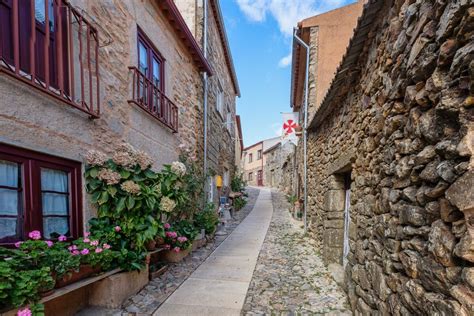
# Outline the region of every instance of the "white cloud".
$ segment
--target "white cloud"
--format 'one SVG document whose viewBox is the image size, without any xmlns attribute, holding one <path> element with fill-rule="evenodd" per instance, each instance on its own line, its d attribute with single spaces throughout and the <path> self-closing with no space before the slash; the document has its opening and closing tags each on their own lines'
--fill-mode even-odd
<svg viewBox="0 0 474 316">
<path fill-rule="evenodd" d="M 250 21 L 257 22 L 261 22 L 265 21 L 267 14 L 272 16 L 278 24 L 280 32 L 287 38 L 291 37 L 293 32 L 293 28 L 296 27 L 297 23 L 305 18 L 331 10 L 341 6 L 344 2 L 344 0 L 236 0 L 240 9 Z M 291 57 L 287 56 L 281 59 L 279 63 L 279 67 L 285 67 L 291 64 Z"/>
<path fill-rule="evenodd" d="M 280 60 L 278 66 L 282 68 L 289 67 L 287 66 L 291 65 L 292 59 L 292 54 L 290 51 L 289 55 L 286 56 L 281 59 Z"/>
</svg>

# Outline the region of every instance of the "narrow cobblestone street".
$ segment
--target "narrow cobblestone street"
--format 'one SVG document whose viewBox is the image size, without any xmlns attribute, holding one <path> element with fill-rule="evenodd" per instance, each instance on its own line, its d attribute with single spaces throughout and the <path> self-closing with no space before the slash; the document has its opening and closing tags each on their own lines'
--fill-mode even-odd
<svg viewBox="0 0 474 316">
<path fill-rule="evenodd" d="M 346 296 L 342 289 L 335 282 L 326 268 L 312 239 L 303 236 L 302 222 L 297 221 L 292 218 L 288 210 L 288 205 L 283 194 L 275 191 L 272 192 L 273 214 L 272 220 L 259 256 L 258 260 L 247 295 L 242 313 L 244 315 L 255 315 L 304 314 L 351 315 Z"/>
</svg>

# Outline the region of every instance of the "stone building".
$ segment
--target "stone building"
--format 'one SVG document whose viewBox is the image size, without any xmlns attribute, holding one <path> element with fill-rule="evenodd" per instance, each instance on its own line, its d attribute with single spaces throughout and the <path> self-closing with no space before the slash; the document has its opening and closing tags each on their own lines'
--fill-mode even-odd
<svg viewBox="0 0 474 316">
<path fill-rule="evenodd" d="M 263 157 L 263 141 L 259 142 L 245 148 L 244 149 L 242 155 L 242 167 L 244 179 L 248 185 L 257 186 L 264 186 L 263 177 L 263 169 L 264 164 Z"/>
<path fill-rule="evenodd" d="M 236 97 L 240 96 L 240 90 L 227 37 L 219 2 L 218 0 L 175 0 L 176 4 L 181 10 L 187 24 L 203 51 L 207 46 L 206 57 L 215 73 L 212 77 L 208 78 L 207 89 L 207 153 L 206 157 L 208 172 L 210 174 L 208 192 L 210 200 L 217 201 L 220 192 L 216 185 L 215 179 L 212 175 L 222 178 L 224 187 L 228 186 L 229 182 L 235 171 L 235 140 L 238 136 L 235 132 L 236 110 Z M 203 37 L 206 29 L 208 37 Z"/>
<path fill-rule="evenodd" d="M 474 110 L 473 106 L 474 8 L 472 1 L 420 1 L 404 0 L 384 1 L 370 0 L 365 6 L 349 45 L 325 96 L 320 101 L 310 125 L 308 182 L 310 226 L 314 236 L 323 244 L 322 253 L 326 262 L 345 265 L 344 286 L 349 295 L 351 307 L 359 315 L 379 314 L 410 315 L 472 315 L 474 308 L 474 157 Z"/>
<path fill-rule="evenodd" d="M 297 28 L 297 35 L 309 46 L 310 52 L 309 68 L 308 111 L 308 123 L 313 117 L 333 78 L 336 70 L 346 49 L 363 7 L 363 0 L 316 16 L 307 18 L 299 22 Z M 306 50 L 294 41 L 293 51 L 292 72 L 290 104 L 294 112 L 299 112 L 300 124 L 303 127 L 304 117 L 305 74 L 306 66 Z M 297 147 L 295 152 L 296 168 L 293 192 L 298 195 L 302 195 L 303 185 L 303 145 Z"/>
<path fill-rule="evenodd" d="M 296 146 L 290 142 L 278 142 L 278 143 L 265 150 L 263 153 L 264 157 L 264 181 L 266 186 L 279 189 L 285 192 L 287 188 L 291 187 L 291 180 L 285 183 L 284 176 L 284 172 L 287 172 L 290 176 L 294 173 L 289 169 L 285 169 L 285 163 L 294 156 Z"/>
<path fill-rule="evenodd" d="M 235 164 L 236 168 L 235 172 L 239 175 L 243 174 L 242 173 L 242 155 L 244 147 L 243 144 L 243 136 L 242 131 L 241 120 L 239 115 L 235 115 L 235 133 L 236 137 L 234 142 L 235 146 Z"/>
<path fill-rule="evenodd" d="M 201 162 L 203 154 L 203 86 L 201 72 L 213 75 L 212 69 L 176 6 L 172 0 L 138 2 L 131 0 L 101 1 L 73 1 L 36 1 L 36 7 L 12 5 L 12 1 L 1 1 L 0 6 L 0 37 L 2 41 L 0 48 L 0 160 L 1 181 L 0 206 L 8 206 L 8 212 L 0 207 L 0 243 L 10 243 L 23 238 L 28 231 L 38 229 L 48 236 L 48 232 L 68 233 L 74 237 L 80 236 L 88 219 L 94 212 L 88 202 L 83 179 L 84 168 L 83 157 L 88 150 L 95 149 L 110 154 L 124 142 L 151 154 L 156 169 L 177 159 L 179 143 L 188 145 Z M 41 201 L 44 186 L 55 187 L 56 200 L 69 200 L 58 219 L 49 218 L 42 212 Z M 31 27 L 31 21 L 35 21 L 35 27 Z"/>
</svg>

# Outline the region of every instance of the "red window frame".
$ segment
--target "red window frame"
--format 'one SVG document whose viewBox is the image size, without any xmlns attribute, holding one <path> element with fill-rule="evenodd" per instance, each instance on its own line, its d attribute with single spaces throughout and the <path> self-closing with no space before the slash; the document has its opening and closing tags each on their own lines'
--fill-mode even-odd
<svg viewBox="0 0 474 316">
<path fill-rule="evenodd" d="M 0 144 L 0 160 L 4 160 L 14 162 L 20 165 L 21 184 L 19 201 L 21 208 L 17 219 L 21 222 L 20 231 L 20 238 L 7 238 L 0 240 L 0 245 L 10 246 L 15 242 L 21 240 L 27 240 L 29 231 L 38 230 L 43 234 L 42 196 L 41 181 L 41 167 L 68 172 L 69 210 L 69 218 L 70 238 L 74 239 L 83 235 L 82 204 L 81 163 L 28 150 L 4 144 Z"/>
<path fill-rule="evenodd" d="M 155 83 L 153 77 L 153 58 L 160 62 L 160 85 L 156 86 L 163 94 L 165 91 L 165 60 L 159 50 L 154 46 L 152 42 L 139 26 L 137 28 L 137 61 L 138 69 L 140 69 L 140 43 L 142 43 L 147 50 L 147 65 L 149 70 L 148 73 L 144 74 L 154 85 Z"/>
</svg>

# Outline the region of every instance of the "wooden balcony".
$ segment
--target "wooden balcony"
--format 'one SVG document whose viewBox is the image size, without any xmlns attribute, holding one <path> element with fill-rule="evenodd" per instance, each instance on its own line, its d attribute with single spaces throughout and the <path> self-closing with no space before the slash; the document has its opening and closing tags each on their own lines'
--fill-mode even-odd
<svg viewBox="0 0 474 316">
<path fill-rule="evenodd" d="M 63 0 L 0 0 L 0 72 L 19 80 L 51 96 L 88 114 L 93 118 L 97 118 L 100 113 L 99 94 L 99 35 L 97 31 L 80 13 L 67 2 Z"/>
<path fill-rule="evenodd" d="M 178 130 L 178 107 L 149 79 L 136 67 L 128 67 L 133 74 L 132 99 L 127 102 L 132 103 L 137 105 L 166 126 L 176 133 Z"/>
</svg>

